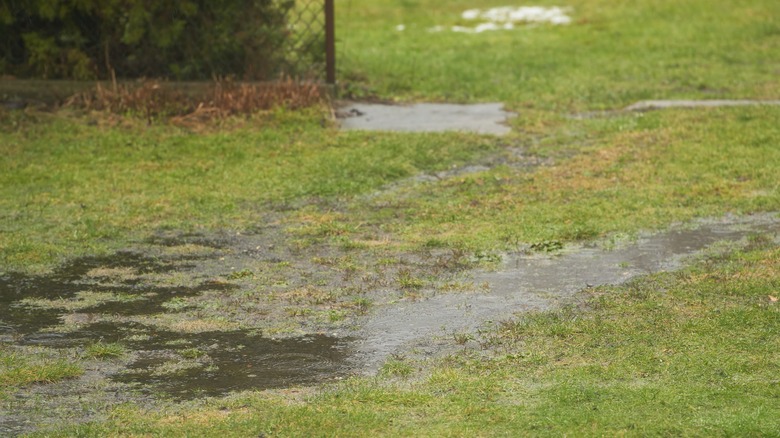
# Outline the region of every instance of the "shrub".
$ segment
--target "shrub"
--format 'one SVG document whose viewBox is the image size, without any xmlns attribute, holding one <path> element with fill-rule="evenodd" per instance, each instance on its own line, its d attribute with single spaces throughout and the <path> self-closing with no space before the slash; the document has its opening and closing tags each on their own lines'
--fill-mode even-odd
<svg viewBox="0 0 780 438">
<path fill-rule="evenodd" d="M 284 55 L 280 49 L 291 36 L 287 28 L 287 16 L 295 2 L 291 0 L 182 0 L 174 2 L 160 2 L 156 0 L 0 0 L 0 32 L 4 37 L 0 43 L 0 69 L 5 74 L 51 78 L 87 79 L 121 77 L 149 77 L 183 79 L 205 79 L 230 75 L 245 79 L 268 79 L 279 74 Z"/>
</svg>

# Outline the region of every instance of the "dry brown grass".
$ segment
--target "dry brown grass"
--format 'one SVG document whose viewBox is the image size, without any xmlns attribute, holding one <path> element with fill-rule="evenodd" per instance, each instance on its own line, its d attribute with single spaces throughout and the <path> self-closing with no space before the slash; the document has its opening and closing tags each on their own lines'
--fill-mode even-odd
<svg viewBox="0 0 780 438">
<path fill-rule="evenodd" d="M 158 119 L 168 119 L 172 124 L 185 125 L 193 125 L 230 116 L 254 113 L 275 108 L 297 109 L 314 106 L 327 101 L 327 96 L 320 85 L 314 82 L 284 78 L 271 82 L 241 83 L 223 79 L 219 79 L 207 84 L 180 84 L 151 80 L 147 80 L 131 83 L 112 83 L 107 86 L 99 83 L 92 90 L 74 95 L 66 102 L 66 106 L 95 111 L 103 111 L 119 114 L 134 114 L 146 118 L 148 122 Z"/>
</svg>

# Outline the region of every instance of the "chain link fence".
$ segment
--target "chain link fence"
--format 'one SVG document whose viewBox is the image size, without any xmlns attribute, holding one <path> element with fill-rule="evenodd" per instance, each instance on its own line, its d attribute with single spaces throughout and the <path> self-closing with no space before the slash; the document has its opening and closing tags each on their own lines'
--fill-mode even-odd
<svg viewBox="0 0 780 438">
<path fill-rule="evenodd" d="M 297 0 L 288 17 L 288 30 L 289 34 L 282 49 L 285 53 L 283 62 L 285 73 L 292 76 L 313 78 L 324 80 L 329 83 L 335 83 L 335 58 L 334 11 L 333 0 Z"/>
</svg>

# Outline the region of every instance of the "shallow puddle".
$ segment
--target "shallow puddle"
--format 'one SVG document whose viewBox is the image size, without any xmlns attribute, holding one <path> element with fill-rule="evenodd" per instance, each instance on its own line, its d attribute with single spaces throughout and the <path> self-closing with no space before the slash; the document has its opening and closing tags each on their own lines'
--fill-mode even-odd
<svg viewBox="0 0 780 438">
<path fill-rule="evenodd" d="M 133 253 L 121 252 L 112 256 L 75 259 L 47 275 L 28 276 L 16 273 L 0 275 L 0 341 L 22 346 L 37 346 L 55 348 L 83 347 L 98 343 L 119 343 L 127 349 L 131 359 L 124 369 L 110 377 L 113 381 L 129 384 L 144 393 L 168 396 L 179 399 L 223 395 L 236 390 L 264 389 L 303 384 L 315 384 L 344 373 L 349 340 L 317 335 L 281 340 L 270 339 L 249 331 L 210 331 L 194 333 L 180 333 L 138 323 L 103 321 L 104 317 L 152 315 L 167 312 L 163 304 L 172 299 L 193 296 L 208 291 L 228 291 L 238 286 L 228 283 L 207 281 L 192 287 L 158 285 L 139 280 L 139 275 L 188 269 L 186 259 L 162 260 Z M 95 304 L 79 304 L 84 293 L 100 298 Z M 63 319 L 78 319 L 63 331 Z M 68 306 L 80 305 L 76 311 Z"/>
<path fill-rule="evenodd" d="M 340 339 L 321 335 L 275 340 L 239 331 L 235 332 L 210 332 L 184 336 L 175 333 L 155 334 L 155 344 L 130 345 L 134 348 L 143 348 L 141 357 L 129 365 L 128 372 L 114 376 L 115 381 L 134 384 L 146 391 L 161 392 L 177 398 L 190 398 L 225 395 L 233 391 L 239 391 L 319 384 L 345 374 L 345 362 L 349 354 L 349 339 Z M 172 375 L 155 372 L 169 365 L 180 367 L 182 363 L 194 364 Z M 179 347 L 172 352 L 191 361 L 186 362 L 170 357 L 171 343 Z"/>
<path fill-rule="evenodd" d="M 16 273 L 0 274 L 0 340 L 11 338 L 19 340 L 32 333 L 59 325 L 63 316 L 71 312 L 65 307 L 57 307 L 57 300 L 64 305 L 82 292 L 107 294 L 125 299 L 110 299 L 80 308 L 80 313 L 87 314 L 107 313 L 126 315 L 136 315 L 149 314 L 162 311 L 162 304 L 174 297 L 192 296 L 207 290 L 227 290 L 233 285 L 207 282 L 193 287 L 169 287 L 146 284 L 137 277 L 152 273 L 164 273 L 188 268 L 187 258 L 179 258 L 176 263 L 129 252 L 120 252 L 112 256 L 79 258 L 65 264 L 48 275 L 29 276 Z M 51 303 L 51 307 L 32 305 L 36 300 Z"/>
<path fill-rule="evenodd" d="M 756 233 L 777 235 L 780 230 L 780 220 L 774 215 L 758 215 L 750 217 L 698 223 L 694 228 L 678 228 L 662 233 L 640 237 L 636 242 L 609 249 L 587 246 L 552 255 L 512 255 L 507 257 L 502 270 L 475 274 L 474 283 L 490 285 L 488 291 L 457 294 L 442 294 L 420 301 L 402 302 L 379 311 L 364 325 L 361 336 L 362 342 L 355 349 L 369 370 L 376 370 L 389 356 L 416 348 L 423 348 L 430 338 L 437 335 L 452 338 L 453 334 L 474 331 L 487 324 L 511 318 L 519 312 L 550 309 L 572 299 L 580 291 L 589 287 L 612 284 L 619 284 L 639 275 L 678 269 L 686 257 L 696 254 L 717 242 L 726 241 L 738 241 Z"/>
<path fill-rule="evenodd" d="M 780 105 L 780 100 L 708 100 L 650 100 L 637 102 L 625 108 L 624 111 L 636 111 L 640 112 L 645 111 L 675 108 L 712 108 L 723 107 L 746 106 L 776 106 Z"/>
</svg>

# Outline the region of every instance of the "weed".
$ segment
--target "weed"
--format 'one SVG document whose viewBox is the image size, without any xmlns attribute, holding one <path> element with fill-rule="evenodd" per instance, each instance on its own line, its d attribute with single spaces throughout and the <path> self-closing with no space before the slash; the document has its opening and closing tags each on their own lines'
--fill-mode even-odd
<svg viewBox="0 0 780 438">
<path fill-rule="evenodd" d="M 88 358 L 101 359 L 108 359 L 121 357 L 126 354 L 126 348 L 122 345 L 118 343 L 104 343 L 102 341 L 88 345 L 85 349 L 84 355 Z"/>
<path fill-rule="evenodd" d="M 390 376 L 406 378 L 412 375 L 414 371 L 414 367 L 408 363 L 403 357 L 397 356 L 386 361 L 382 366 L 380 370 L 380 374 Z"/>
<path fill-rule="evenodd" d="M 494 251 L 478 251 L 473 254 L 471 261 L 475 263 L 491 265 L 497 265 L 503 261 L 502 255 Z"/>
<path fill-rule="evenodd" d="M 332 323 L 339 322 L 345 320 L 347 316 L 345 312 L 337 310 L 330 310 L 327 312 L 328 316 L 328 321 Z"/>
<path fill-rule="evenodd" d="M 464 345 L 468 343 L 469 341 L 474 340 L 474 336 L 472 334 L 468 333 L 453 333 L 453 338 L 457 345 Z"/>
<path fill-rule="evenodd" d="M 161 308 L 162 307 L 167 310 L 173 312 L 180 312 L 185 310 L 190 307 L 192 307 L 192 303 L 188 300 L 184 298 L 179 297 L 175 297 L 161 304 Z"/>
<path fill-rule="evenodd" d="M 563 247 L 563 243 L 557 240 L 545 240 L 547 241 L 538 242 L 531 244 L 530 247 L 533 250 L 539 252 L 553 252 L 560 251 Z"/>
<path fill-rule="evenodd" d="M 188 359 L 196 359 L 202 357 L 206 355 L 206 352 L 205 352 L 198 348 L 188 348 L 186 349 L 180 350 L 179 353 L 183 358 Z"/>
<path fill-rule="evenodd" d="M 248 279 L 254 278 L 254 274 L 251 270 L 247 269 L 242 269 L 244 270 L 240 270 L 232 272 L 225 277 L 229 280 L 233 280 Z"/>
<path fill-rule="evenodd" d="M 425 284 L 424 280 L 415 276 L 408 268 L 403 268 L 398 271 L 396 276 L 396 280 L 399 287 L 404 290 L 417 290 L 422 288 Z"/>
<path fill-rule="evenodd" d="M 284 308 L 286 314 L 291 317 L 304 317 L 311 314 L 312 310 L 308 308 L 288 307 Z"/>
<path fill-rule="evenodd" d="M 372 305 L 372 301 L 370 299 L 363 297 L 358 297 L 354 299 L 350 303 L 353 308 L 355 308 L 359 315 L 366 314 Z"/>
</svg>

